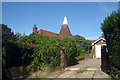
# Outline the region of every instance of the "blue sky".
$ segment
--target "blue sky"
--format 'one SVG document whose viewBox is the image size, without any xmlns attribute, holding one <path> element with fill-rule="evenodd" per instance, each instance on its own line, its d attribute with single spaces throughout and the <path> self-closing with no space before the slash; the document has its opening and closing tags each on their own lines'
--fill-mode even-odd
<svg viewBox="0 0 120 80">
<path fill-rule="evenodd" d="M 78 34 L 86 38 L 87 39 L 93 40 L 99 38 L 97 37 L 101 36 L 102 31 L 101 30 L 101 24 L 107 15 L 108 15 L 113 11 L 117 11 L 118 7 L 118 3 L 116 2 L 43 2 L 45 3 L 41 2 L 3 2 L 2 5 L 2 23 L 8 25 L 13 31 L 15 33 L 19 32 L 19 33 L 23 34 L 24 32 L 28 35 L 32 33 L 32 29 L 35 23 L 38 28 L 38 30 L 42 29 L 57 33 L 59 33 L 61 28 L 64 17 L 65 16 L 67 16 L 68 20 L 68 25 L 70 29 L 70 30 L 73 35 Z"/>
</svg>

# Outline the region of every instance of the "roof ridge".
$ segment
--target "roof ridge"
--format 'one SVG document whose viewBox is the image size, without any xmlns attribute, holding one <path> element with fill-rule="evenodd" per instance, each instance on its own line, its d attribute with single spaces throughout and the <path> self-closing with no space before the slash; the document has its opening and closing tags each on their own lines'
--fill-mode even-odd
<svg viewBox="0 0 120 80">
<path fill-rule="evenodd" d="M 99 38 L 90 45 L 94 45 L 94 44 L 102 39 L 102 40 L 106 41 L 105 38 L 101 37 L 102 38 Z"/>
<path fill-rule="evenodd" d="M 56 33 L 49 31 L 41 29 L 40 30 L 52 33 L 57 34 L 59 33 Z"/>
</svg>

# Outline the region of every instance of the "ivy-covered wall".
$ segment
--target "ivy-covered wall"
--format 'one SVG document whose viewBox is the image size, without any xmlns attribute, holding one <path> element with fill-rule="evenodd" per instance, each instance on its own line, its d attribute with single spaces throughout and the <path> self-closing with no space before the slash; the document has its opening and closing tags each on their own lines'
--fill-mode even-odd
<svg viewBox="0 0 120 80">
<path fill-rule="evenodd" d="M 64 52 L 66 59 L 67 65 L 69 66 L 73 64 L 76 64 L 78 59 L 79 59 L 79 56 L 83 57 L 83 56 L 82 52 L 83 54 L 82 48 L 78 45 L 76 44 L 75 40 L 74 40 L 71 38 L 63 38 L 65 39 L 55 37 L 53 36 L 51 37 L 47 35 L 37 34 L 38 33 L 34 33 L 30 35 L 25 37 L 18 42 L 22 42 L 32 44 L 37 45 L 37 46 L 39 49 L 35 51 L 35 53 L 31 56 L 33 60 L 32 63 L 32 65 L 36 65 L 40 67 L 50 66 L 51 68 L 55 68 L 55 67 L 60 65 L 60 50 L 62 49 Z"/>
</svg>

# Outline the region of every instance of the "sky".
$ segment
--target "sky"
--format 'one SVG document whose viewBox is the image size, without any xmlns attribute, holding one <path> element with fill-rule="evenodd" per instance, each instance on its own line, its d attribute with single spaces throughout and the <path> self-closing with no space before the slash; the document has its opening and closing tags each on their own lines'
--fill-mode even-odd
<svg viewBox="0 0 120 80">
<path fill-rule="evenodd" d="M 118 3 L 116 2 L 2 2 L 2 23 L 6 25 L 11 28 L 14 33 L 16 33 L 18 32 L 22 34 L 25 32 L 26 35 L 28 35 L 32 33 L 34 24 L 38 27 L 38 30 L 42 29 L 53 32 L 58 33 L 59 33 L 63 22 L 64 16 L 66 16 L 68 21 L 68 25 L 72 35 L 77 35 L 77 34 L 86 38 L 86 39 L 93 40 L 94 40 L 101 36 L 102 32 L 101 27 L 101 22 L 102 24 L 105 18 L 106 17 L 112 13 L 112 11 L 117 11 L 118 9 Z"/>
</svg>

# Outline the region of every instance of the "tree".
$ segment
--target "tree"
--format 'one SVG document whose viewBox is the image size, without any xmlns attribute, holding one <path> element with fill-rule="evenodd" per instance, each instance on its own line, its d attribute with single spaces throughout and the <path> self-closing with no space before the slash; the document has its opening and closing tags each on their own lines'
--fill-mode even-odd
<svg viewBox="0 0 120 80">
<path fill-rule="evenodd" d="M 8 26 L 4 24 L 0 24 L 0 25 L 2 28 L 2 41 L 4 42 L 8 41 L 15 42 L 17 41 L 17 38 L 11 30 L 11 28 L 7 27 Z"/>
<path fill-rule="evenodd" d="M 104 34 L 106 41 L 108 50 L 109 56 L 108 56 L 110 64 L 109 67 L 110 65 L 110 74 L 113 78 L 117 77 L 118 74 L 120 78 L 120 14 L 117 12 L 113 11 L 112 14 L 109 15 L 111 16 L 107 16 L 102 24 L 101 23 L 102 27 L 101 28 L 104 33 Z"/>
<path fill-rule="evenodd" d="M 80 47 L 83 47 L 85 53 L 86 52 L 90 52 L 91 50 L 91 45 L 93 41 L 89 40 L 87 40 L 83 37 L 79 35 L 73 35 L 72 37 Z"/>
</svg>

